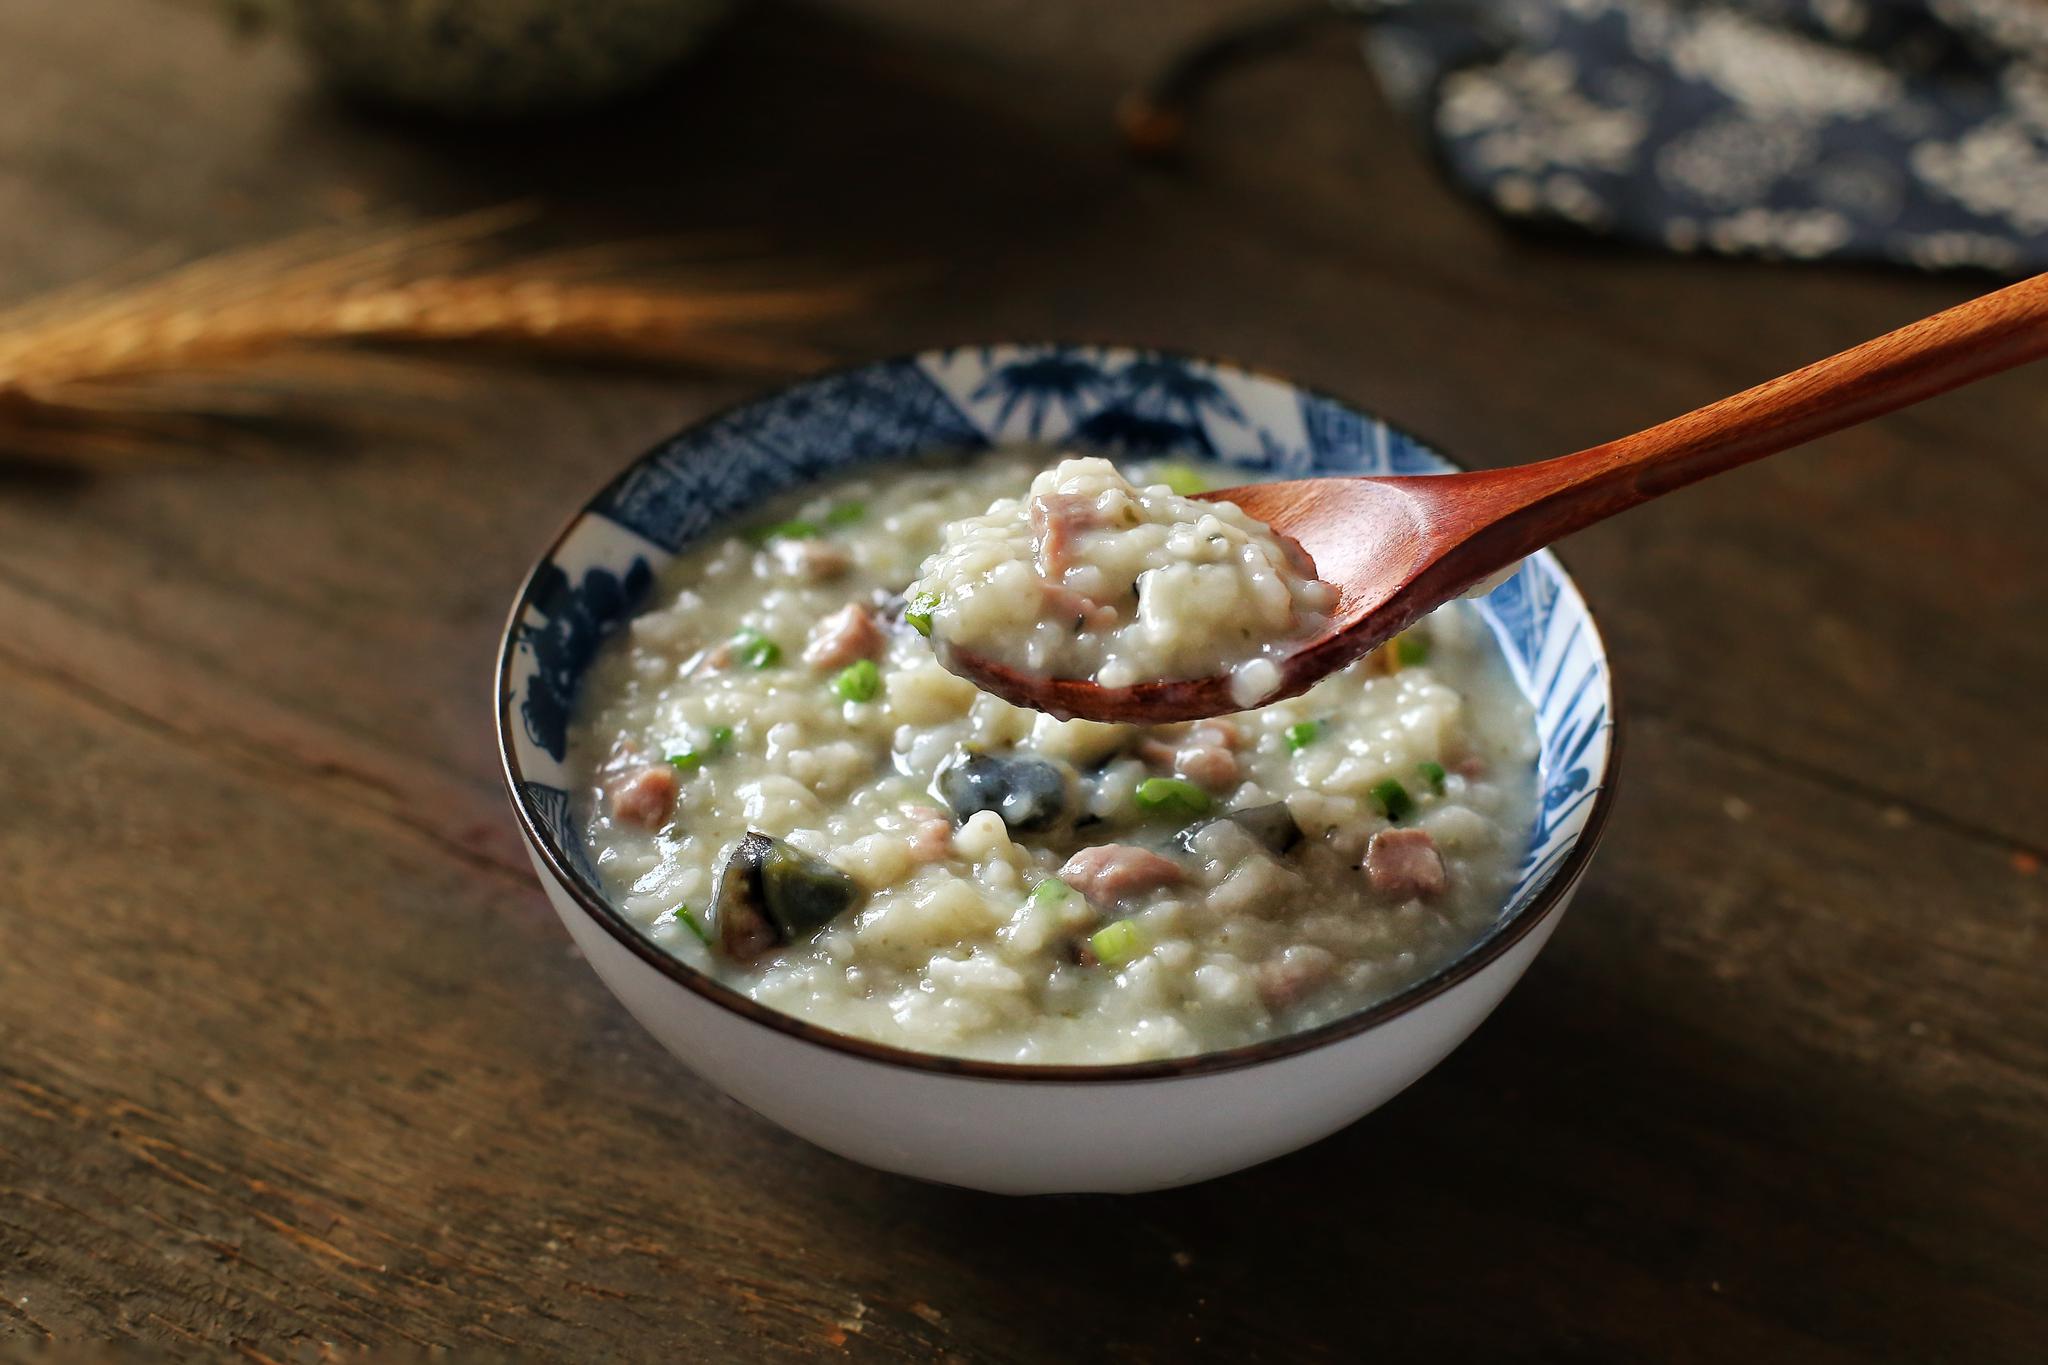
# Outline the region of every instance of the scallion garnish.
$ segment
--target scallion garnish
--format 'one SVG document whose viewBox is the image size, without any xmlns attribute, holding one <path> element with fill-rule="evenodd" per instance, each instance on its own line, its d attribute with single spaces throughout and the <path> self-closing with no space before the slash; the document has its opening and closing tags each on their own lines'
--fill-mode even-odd
<svg viewBox="0 0 2048 1365">
<path fill-rule="evenodd" d="M 762 546 L 775 539 L 802 539 L 818 537 L 822 530 L 816 523 L 806 520 L 794 519 L 753 529 L 746 534 L 749 541 L 756 546 Z"/>
<path fill-rule="evenodd" d="M 850 500 L 833 505 L 826 514 L 824 519 L 827 525 L 837 527 L 849 525 L 859 521 L 865 516 L 867 508 L 865 503 L 857 500 Z"/>
<path fill-rule="evenodd" d="M 1210 490 L 1210 481 L 1188 465 L 1177 463 L 1163 463 L 1154 467 L 1152 473 L 1153 480 L 1168 487 L 1171 492 L 1180 496 L 1188 496 Z"/>
<path fill-rule="evenodd" d="M 707 741 L 701 744 L 693 743 L 667 756 L 667 761 L 684 772 L 694 772 L 701 768 L 706 760 L 724 752 L 729 746 L 733 733 L 731 726 L 720 725 L 709 727 Z"/>
<path fill-rule="evenodd" d="M 688 903 L 678 905 L 673 913 L 675 919 L 686 926 L 694 936 L 708 948 L 712 942 L 708 930 L 697 920 Z"/>
<path fill-rule="evenodd" d="M 1289 725 L 1283 733 L 1288 748 L 1293 752 L 1299 752 L 1315 741 L 1320 736 L 1321 722 L 1313 720 L 1308 720 Z"/>
<path fill-rule="evenodd" d="M 1202 788 L 1184 779 L 1155 777 L 1140 782 L 1135 791 L 1133 800 L 1141 810 L 1170 816 L 1193 817 L 1207 814 L 1211 805 L 1211 797 Z"/>
<path fill-rule="evenodd" d="M 1416 666 L 1426 662 L 1430 651 L 1427 639 L 1410 631 L 1397 637 L 1394 642 L 1395 657 L 1401 666 Z"/>
<path fill-rule="evenodd" d="M 780 646 L 757 630 L 747 626 L 733 636 L 736 656 L 743 662 L 754 669 L 764 669 L 774 666 L 781 658 Z"/>
<path fill-rule="evenodd" d="M 874 661 L 863 659 L 845 667 L 833 678 L 833 690 L 842 699 L 850 702 L 863 703 L 873 700 L 882 689 L 882 677 L 878 666 Z"/>
<path fill-rule="evenodd" d="M 1418 764 L 1418 771 L 1428 783 L 1434 792 L 1439 795 L 1446 791 L 1447 772 L 1443 765 L 1433 761 L 1426 760 Z"/>
<path fill-rule="evenodd" d="M 1398 822 L 1414 810 L 1414 800 L 1403 784 L 1395 778 L 1386 778 L 1370 787 L 1369 793 L 1390 821 Z"/>
<path fill-rule="evenodd" d="M 930 637 L 934 615 L 941 605 L 937 592 L 925 591 L 908 600 L 903 611 L 903 619 L 921 634 Z"/>
<path fill-rule="evenodd" d="M 1128 918 L 1112 922 L 1095 931 L 1088 940 L 1090 949 L 1098 962 L 1108 966 L 1120 966 L 1140 956 L 1145 950 L 1143 936 L 1136 923 Z"/>
<path fill-rule="evenodd" d="M 1069 885 L 1057 878 L 1050 878 L 1039 883 L 1034 887 L 1029 899 L 1034 904 L 1041 906 L 1053 906 L 1063 903 L 1077 893 Z"/>
</svg>

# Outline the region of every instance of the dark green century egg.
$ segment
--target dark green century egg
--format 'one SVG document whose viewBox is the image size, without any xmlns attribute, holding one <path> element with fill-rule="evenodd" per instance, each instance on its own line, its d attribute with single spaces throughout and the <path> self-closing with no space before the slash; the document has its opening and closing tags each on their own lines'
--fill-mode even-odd
<svg viewBox="0 0 2048 1365">
<path fill-rule="evenodd" d="M 859 888 L 847 874 L 775 837 L 751 829 L 727 851 L 715 879 L 710 911 L 712 940 L 729 959 L 744 963 L 753 961 L 773 947 L 799 939 L 831 922 L 861 899 Z"/>
</svg>

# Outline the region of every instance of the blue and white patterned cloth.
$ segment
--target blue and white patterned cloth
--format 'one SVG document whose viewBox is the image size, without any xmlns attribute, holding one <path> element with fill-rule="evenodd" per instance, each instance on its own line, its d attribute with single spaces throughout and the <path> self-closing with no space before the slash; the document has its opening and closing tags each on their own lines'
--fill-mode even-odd
<svg viewBox="0 0 2048 1365">
<path fill-rule="evenodd" d="M 1681 252 L 1891 261 L 1926 269 L 1976 267 L 2013 275 L 2048 270 L 2048 0 L 1395 0 L 1373 21 L 1366 48 L 1386 90 L 1434 135 L 1449 174 L 1468 191 L 1516 220 L 1570 228 Z"/>
</svg>

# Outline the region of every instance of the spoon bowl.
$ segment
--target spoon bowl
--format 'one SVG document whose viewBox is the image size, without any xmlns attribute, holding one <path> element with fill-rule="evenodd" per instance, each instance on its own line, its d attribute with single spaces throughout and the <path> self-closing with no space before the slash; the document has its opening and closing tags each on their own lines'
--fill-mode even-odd
<svg viewBox="0 0 2048 1365">
<path fill-rule="evenodd" d="M 1442 514 L 1436 505 L 1484 473 L 1462 473 L 1431 476 L 1323 477 L 1247 485 L 1193 495 L 1201 501 L 1230 501 L 1294 542 L 1315 566 L 1317 576 L 1340 590 L 1327 630 L 1281 661 L 1281 682 L 1260 703 L 1292 697 L 1405 628 L 1427 610 L 1405 611 L 1408 599 L 1384 590 L 1385 582 L 1408 583 L 1430 569 L 1431 527 Z M 1065 718 L 1144 723 L 1190 720 L 1244 709 L 1224 674 L 1109 689 L 1088 680 L 1029 675 L 1002 663 L 940 642 L 939 656 L 947 668 L 997 696 Z M 1468 582 L 1445 594 L 1454 597 Z M 1367 633 L 1356 629 L 1370 620 Z"/>
<path fill-rule="evenodd" d="M 1565 535 L 1674 490 L 2048 354 L 2048 273 L 1985 295 L 1631 436 L 1543 462 L 1495 470 L 1431 476 L 1329 477 L 1242 486 L 1198 495 L 1237 506 L 1301 548 L 1340 597 L 1325 629 L 1279 661 L 1280 683 L 1255 703 L 1291 697 L 1368 653 L 1436 607 Z M 1132 723 L 1191 720 L 1246 709 L 1226 674 L 1108 688 L 1088 680 L 1029 675 L 970 652 L 941 647 L 940 658 L 953 671 L 1015 704 L 1070 718 Z"/>
</svg>

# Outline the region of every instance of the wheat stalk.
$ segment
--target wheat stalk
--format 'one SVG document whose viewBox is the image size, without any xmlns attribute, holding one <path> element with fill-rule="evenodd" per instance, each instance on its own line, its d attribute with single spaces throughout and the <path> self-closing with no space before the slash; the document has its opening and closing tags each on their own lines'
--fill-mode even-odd
<svg viewBox="0 0 2048 1365">
<path fill-rule="evenodd" d="M 678 258 L 676 244 L 627 243 L 521 258 L 504 249 L 500 235 L 527 215 L 508 208 L 427 224 L 315 231 L 155 273 L 86 282 L 0 312 L 0 457 L 83 462 L 253 446 L 250 423 L 289 418 L 322 394 L 377 389 L 448 392 L 447 374 L 413 367 L 400 370 L 362 344 L 517 348 L 603 359 L 724 369 L 783 370 L 814 365 L 821 357 L 800 344 L 756 333 L 758 325 L 803 323 L 849 307 L 862 291 L 847 287 L 751 287 L 615 277 Z"/>
</svg>

